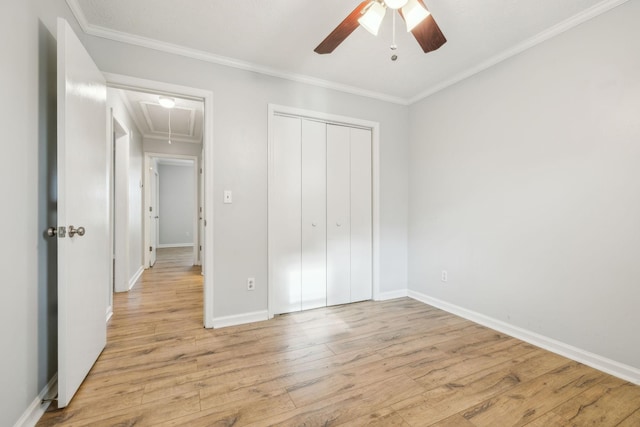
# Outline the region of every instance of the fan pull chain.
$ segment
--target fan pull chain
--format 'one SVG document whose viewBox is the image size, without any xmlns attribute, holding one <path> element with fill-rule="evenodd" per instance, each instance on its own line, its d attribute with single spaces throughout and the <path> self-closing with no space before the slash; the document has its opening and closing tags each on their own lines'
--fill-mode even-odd
<svg viewBox="0 0 640 427">
<path fill-rule="evenodd" d="M 398 56 L 394 53 L 397 49 L 396 40 L 396 15 L 397 14 L 393 13 L 392 18 L 392 42 L 391 47 L 392 53 L 391 60 L 395 62 L 398 58 Z"/>
<path fill-rule="evenodd" d="M 169 109 L 169 113 L 168 128 L 169 131 L 168 144 L 172 144 L 171 139 L 171 109 Z"/>
</svg>

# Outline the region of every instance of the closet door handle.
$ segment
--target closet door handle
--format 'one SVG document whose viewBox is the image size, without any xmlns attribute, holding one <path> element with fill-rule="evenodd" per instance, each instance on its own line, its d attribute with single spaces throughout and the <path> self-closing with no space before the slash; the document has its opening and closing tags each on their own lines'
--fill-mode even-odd
<svg viewBox="0 0 640 427">
<path fill-rule="evenodd" d="M 310 224 L 313 226 L 311 227 L 315 227 L 318 225 L 315 223 Z"/>
<path fill-rule="evenodd" d="M 341 227 L 341 224 L 340 223 L 336 223 L 337 228 L 338 227 Z"/>
</svg>

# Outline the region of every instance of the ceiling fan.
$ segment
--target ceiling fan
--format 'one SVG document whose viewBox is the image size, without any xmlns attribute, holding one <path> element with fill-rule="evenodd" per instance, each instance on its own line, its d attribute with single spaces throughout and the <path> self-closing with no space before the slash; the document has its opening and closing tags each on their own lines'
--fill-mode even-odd
<svg viewBox="0 0 640 427">
<path fill-rule="evenodd" d="M 434 51 L 446 43 L 446 39 L 422 0 L 365 0 L 356 7 L 314 50 L 317 54 L 327 54 L 332 52 L 360 25 L 376 36 L 387 8 L 397 10 L 407 25 L 407 31 L 411 31 L 425 53 Z"/>
</svg>

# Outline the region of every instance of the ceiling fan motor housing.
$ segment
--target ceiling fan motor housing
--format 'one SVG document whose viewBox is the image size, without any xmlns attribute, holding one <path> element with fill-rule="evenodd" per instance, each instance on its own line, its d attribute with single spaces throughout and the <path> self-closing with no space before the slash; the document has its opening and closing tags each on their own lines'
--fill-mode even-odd
<svg viewBox="0 0 640 427">
<path fill-rule="evenodd" d="M 399 9 L 405 6 L 408 1 L 409 0 L 383 0 L 386 5 L 386 6 L 392 9 Z"/>
<path fill-rule="evenodd" d="M 427 8 L 423 0 L 364 0 L 313 50 L 319 54 L 328 54 L 332 52 L 352 33 L 361 26 L 376 35 L 387 8 L 397 10 L 407 25 L 407 30 L 411 32 L 424 52 L 428 53 L 438 49 L 447 42 L 445 37 Z"/>
</svg>

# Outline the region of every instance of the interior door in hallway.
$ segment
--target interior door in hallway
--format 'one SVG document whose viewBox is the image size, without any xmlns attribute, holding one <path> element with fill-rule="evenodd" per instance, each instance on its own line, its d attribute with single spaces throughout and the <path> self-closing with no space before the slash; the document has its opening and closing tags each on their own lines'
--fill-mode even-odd
<svg viewBox="0 0 640 427">
<path fill-rule="evenodd" d="M 157 246 L 159 223 L 158 205 L 159 179 L 156 165 L 150 172 L 150 195 L 149 218 L 149 222 L 150 227 L 149 234 L 150 249 L 149 263 L 151 268 L 155 264 L 157 256 Z M 154 160 L 154 165 L 156 164 Z"/>
<path fill-rule="evenodd" d="M 106 313 L 110 275 L 109 198 L 108 180 L 109 172 L 109 137 L 107 132 L 106 87 L 104 78 L 66 21 L 59 19 L 57 40 L 58 80 L 58 183 L 58 225 L 57 230 L 58 252 L 58 408 L 67 406 L 106 344 Z"/>
</svg>

